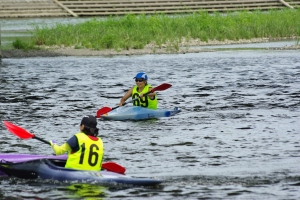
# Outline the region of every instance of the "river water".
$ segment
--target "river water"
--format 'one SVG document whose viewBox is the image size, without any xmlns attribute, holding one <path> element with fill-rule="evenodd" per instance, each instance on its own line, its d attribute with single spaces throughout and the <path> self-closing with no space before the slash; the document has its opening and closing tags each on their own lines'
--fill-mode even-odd
<svg viewBox="0 0 300 200">
<path fill-rule="evenodd" d="M 154 177 L 164 180 L 159 187 L 138 187 L 102 186 L 95 183 L 64 183 L 49 181 L 38 181 L 9 178 L 1 178 L 0 198 L 7 199 L 146 199 L 300 199 L 300 193 L 300 145 L 299 141 L 300 127 L 300 50 L 273 51 L 265 50 L 228 50 L 224 51 L 183 54 L 99 57 L 72 57 L 3 59 L 0 68 L 0 121 L 8 120 L 47 140 L 54 139 L 61 144 L 78 131 L 81 118 L 87 114 L 95 114 L 97 110 L 105 106 L 114 107 L 126 91 L 135 84 L 133 77 L 139 71 L 147 72 L 150 84 L 156 86 L 162 83 L 169 83 L 173 86 L 167 90 L 158 93 L 160 108 L 178 107 L 183 111 L 174 117 L 143 121 L 99 121 L 100 134 L 105 146 L 105 161 L 114 161 L 127 168 L 126 175 L 140 177 Z M 52 148 L 34 139 L 22 140 L 8 132 L 1 121 L 0 132 L 0 153 L 20 153 L 52 155 Z"/>
<path fill-rule="evenodd" d="M 134 84 L 133 76 L 140 71 L 146 71 L 153 86 L 168 82 L 173 86 L 165 91 L 159 93 L 159 107 L 166 108 L 180 107 L 183 111 L 175 117 L 156 120 L 133 122 L 99 121 L 100 134 L 105 144 L 105 161 L 112 160 L 126 167 L 128 175 L 142 177 L 156 177 L 164 180 L 163 186 L 156 188 L 104 188 L 94 184 L 93 186 L 36 182 L 11 179 L 1 180 L 0 194 L 6 198 L 48 198 L 52 199 L 74 198 L 78 195 L 100 196 L 129 199 L 135 198 L 170 199 L 178 198 L 199 199 L 204 198 L 219 199 L 288 199 L 298 199 L 300 180 L 299 158 L 300 78 L 299 51 L 221 51 L 194 54 L 168 55 L 118 56 L 109 58 L 101 57 L 67 57 L 47 58 L 3 59 L 0 70 L 1 89 L 1 121 L 8 120 L 45 139 L 54 139 L 61 143 L 77 132 L 80 120 L 84 114 L 95 114 L 98 109 L 104 106 L 115 107 L 127 89 Z M 6 130 L 2 124 L 0 139 L 1 153 L 23 153 L 52 155 L 52 149 L 36 140 L 20 140 Z"/>
</svg>

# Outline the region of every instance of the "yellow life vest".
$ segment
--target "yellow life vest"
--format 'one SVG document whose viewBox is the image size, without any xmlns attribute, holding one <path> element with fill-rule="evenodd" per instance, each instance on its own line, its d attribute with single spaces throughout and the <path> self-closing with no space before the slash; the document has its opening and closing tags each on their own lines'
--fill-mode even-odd
<svg viewBox="0 0 300 200">
<path fill-rule="evenodd" d="M 85 133 L 81 132 L 74 135 L 77 137 L 79 147 L 79 151 L 72 153 L 70 150 L 68 153 L 68 158 L 65 167 L 68 168 L 82 170 L 92 170 L 97 171 L 101 170 L 103 156 L 104 154 L 103 142 L 99 137 L 97 141 L 95 141 L 88 137 Z"/>
<path fill-rule="evenodd" d="M 143 98 L 138 98 L 137 100 L 133 101 L 133 105 L 136 106 L 146 107 L 150 109 L 157 109 L 158 103 L 156 95 L 155 95 L 154 99 L 149 98 L 148 96 L 144 96 Z M 138 92 L 138 87 L 136 86 L 134 86 L 132 93 L 132 99 L 134 99 L 140 96 L 141 93 L 145 94 L 146 93 L 150 90 L 148 89 L 153 87 L 149 84 L 147 84 L 141 92 Z"/>
</svg>

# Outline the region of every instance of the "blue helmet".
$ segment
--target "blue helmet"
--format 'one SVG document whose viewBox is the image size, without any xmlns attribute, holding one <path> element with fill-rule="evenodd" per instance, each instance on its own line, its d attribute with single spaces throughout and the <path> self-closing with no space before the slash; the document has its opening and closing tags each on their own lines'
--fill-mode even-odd
<svg viewBox="0 0 300 200">
<path fill-rule="evenodd" d="M 134 79 L 137 78 L 142 78 L 146 80 L 148 80 L 148 77 L 146 73 L 144 72 L 139 72 L 134 78 Z"/>
</svg>

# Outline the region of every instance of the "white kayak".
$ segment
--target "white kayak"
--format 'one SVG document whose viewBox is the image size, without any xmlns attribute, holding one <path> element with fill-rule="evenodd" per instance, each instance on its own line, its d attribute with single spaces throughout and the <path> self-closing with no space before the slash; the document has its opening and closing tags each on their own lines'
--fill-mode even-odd
<svg viewBox="0 0 300 200">
<path fill-rule="evenodd" d="M 155 110 L 137 106 L 123 106 L 106 113 L 108 114 L 101 115 L 101 119 L 108 120 L 115 120 L 119 121 L 130 120 L 140 120 L 153 119 L 157 118 L 174 116 L 175 115 L 181 111 L 177 106 L 173 109 L 165 109 L 159 108 Z"/>
</svg>

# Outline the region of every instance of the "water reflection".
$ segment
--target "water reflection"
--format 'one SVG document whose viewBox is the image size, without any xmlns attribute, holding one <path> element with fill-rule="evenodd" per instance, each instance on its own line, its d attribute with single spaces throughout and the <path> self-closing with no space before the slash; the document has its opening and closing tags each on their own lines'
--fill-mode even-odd
<svg viewBox="0 0 300 200">
<path fill-rule="evenodd" d="M 104 192 L 108 190 L 107 188 L 102 186 L 91 184 L 73 184 L 71 185 L 66 187 L 67 191 L 69 191 L 70 198 L 91 199 L 102 199 L 108 197 L 110 197 Z"/>
</svg>

